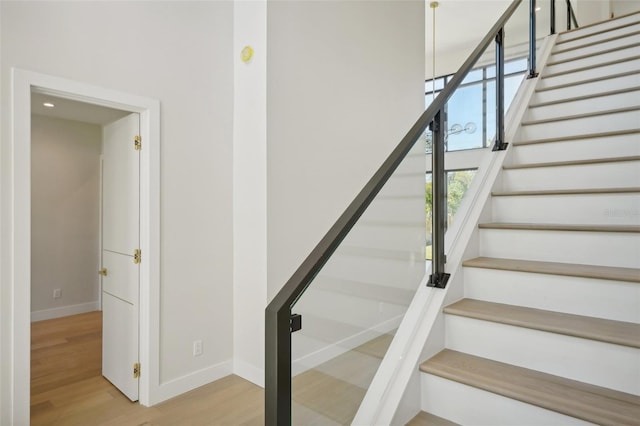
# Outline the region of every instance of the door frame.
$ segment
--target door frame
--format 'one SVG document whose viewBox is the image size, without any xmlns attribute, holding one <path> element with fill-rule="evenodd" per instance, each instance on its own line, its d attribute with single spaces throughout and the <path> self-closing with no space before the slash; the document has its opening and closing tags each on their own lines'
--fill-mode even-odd
<svg viewBox="0 0 640 426">
<path fill-rule="evenodd" d="M 10 234 L 2 237 L 9 242 L 3 246 L 2 261 L 3 277 L 8 277 L 10 293 L 9 297 L 11 332 L 9 354 L 11 414 L 10 421 L 14 424 L 29 424 L 30 410 L 30 377 L 31 219 L 31 91 L 108 107 L 140 114 L 140 129 L 143 145 L 140 161 L 140 243 L 142 254 L 140 269 L 140 318 L 139 351 L 142 370 L 139 385 L 139 400 L 142 405 L 149 406 L 157 402 L 160 382 L 159 371 L 160 227 L 160 106 L 159 100 L 104 88 L 80 82 L 16 68 L 12 68 L 11 127 L 10 147 L 2 153 L 10 157 L 11 168 L 4 176 L 9 176 L 10 183 L 3 187 L 10 190 L 2 194 L 3 212 L 10 213 L 2 216 L 2 229 Z"/>
</svg>

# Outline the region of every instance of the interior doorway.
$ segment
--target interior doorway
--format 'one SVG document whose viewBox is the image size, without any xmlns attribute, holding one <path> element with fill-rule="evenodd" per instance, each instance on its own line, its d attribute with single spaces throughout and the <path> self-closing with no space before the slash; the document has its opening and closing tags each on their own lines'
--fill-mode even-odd
<svg viewBox="0 0 640 426">
<path fill-rule="evenodd" d="M 105 126 L 126 116 L 128 112 L 38 93 L 31 93 L 31 317 L 32 321 L 47 320 L 101 309 L 101 281 L 97 271 L 101 268 L 102 216 L 102 165 L 103 135 Z"/>
<path fill-rule="evenodd" d="M 139 386 L 140 392 L 139 399 L 142 405 L 152 405 L 158 399 L 159 381 L 159 245 L 160 238 L 159 215 L 159 104 L 157 100 L 102 88 L 75 81 L 13 68 L 11 108 L 12 123 L 10 151 L 11 177 L 9 194 L 3 193 L 3 203 L 12 214 L 3 217 L 3 227 L 12 231 L 8 252 L 3 258 L 2 267 L 9 271 L 11 292 L 13 297 L 6 315 L 11 317 L 11 341 L 7 350 L 12 354 L 6 366 L 12 370 L 10 388 L 12 404 L 9 416 L 13 424 L 29 424 L 30 400 L 30 386 L 31 259 L 31 93 L 37 93 L 140 114 L 140 135 L 145 147 L 140 154 L 140 251 L 144 257 L 140 265 L 140 301 L 139 322 L 140 362 L 144 367 L 145 374 L 140 375 Z"/>
<path fill-rule="evenodd" d="M 139 360 L 138 324 L 139 320 L 139 260 L 133 257 L 139 246 L 139 114 L 37 93 L 31 93 L 31 244 L 31 316 L 34 321 L 43 320 L 32 325 L 31 413 L 46 413 L 46 398 L 41 390 L 51 390 L 56 386 L 69 388 L 103 376 L 132 401 L 138 401 L 138 377 L 130 372 Z M 65 330 L 73 330 L 75 321 L 87 323 L 71 335 L 66 335 Z M 65 357 L 64 363 L 56 362 L 56 357 Z M 86 312 L 94 315 L 75 315 Z M 46 360 L 40 354 L 49 354 Z M 53 321 L 64 317 L 68 320 Z M 101 323 L 99 331 L 94 330 Z"/>
</svg>

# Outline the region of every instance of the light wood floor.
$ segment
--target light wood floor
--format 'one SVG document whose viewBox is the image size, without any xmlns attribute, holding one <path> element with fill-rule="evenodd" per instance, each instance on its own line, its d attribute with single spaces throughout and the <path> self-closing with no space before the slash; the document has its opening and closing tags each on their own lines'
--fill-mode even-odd
<svg viewBox="0 0 640 426">
<path fill-rule="evenodd" d="M 101 311 L 32 323 L 31 378 L 31 425 L 81 425 L 85 426 L 100 425 L 190 426 L 203 425 L 263 425 L 264 411 L 263 407 L 264 395 L 261 388 L 239 377 L 232 375 L 150 408 L 131 402 L 105 379 L 101 375 L 101 338 L 102 318 Z"/>
</svg>

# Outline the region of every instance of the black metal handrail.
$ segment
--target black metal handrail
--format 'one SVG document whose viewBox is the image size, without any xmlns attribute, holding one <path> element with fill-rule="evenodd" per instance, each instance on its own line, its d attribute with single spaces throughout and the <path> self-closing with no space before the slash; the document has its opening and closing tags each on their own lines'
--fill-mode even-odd
<svg viewBox="0 0 640 426">
<path fill-rule="evenodd" d="M 572 23 L 575 28 L 579 28 L 579 27 L 572 4 L 570 0 L 565 0 L 567 8 L 566 21 L 566 30 L 568 31 L 572 29 Z M 551 0 L 550 15 L 550 34 L 556 34 L 556 29 L 555 27 L 556 21 L 555 0 Z"/>
<path fill-rule="evenodd" d="M 429 125 L 433 122 L 434 140 L 433 160 L 439 169 L 444 167 L 443 150 L 436 149 L 436 145 L 443 145 L 441 117 L 444 106 L 489 45 L 496 41 L 497 79 L 504 76 L 503 45 L 503 27 L 519 6 L 523 0 L 514 0 L 477 46 L 452 78 L 416 122 L 339 218 L 269 304 L 265 312 L 265 424 L 270 425 L 289 425 L 291 421 L 291 309 L 342 242 Z M 434 240 L 434 258 L 431 280 L 435 287 L 443 287 L 447 280 L 444 271 L 444 223 L 446 210 L 442 177 L 437 177 L 434 169 L 434 196 L 440 187 L 441 197 L 433 196 L 434 228 L 440 227 L 439 240 Z M 495 150 L 505 148 L 502 102 L 498 101 Z M 535 73 L 535 60 L 530 66 Z"/>
<path fill-rule="evenodd" d="M 576 29 L 579 27 L 574 11 L 572 4 L 570 0 L 566 0 L 567 10 L 567 31 L 571 30 L 572 22 Z"/>
</svg>

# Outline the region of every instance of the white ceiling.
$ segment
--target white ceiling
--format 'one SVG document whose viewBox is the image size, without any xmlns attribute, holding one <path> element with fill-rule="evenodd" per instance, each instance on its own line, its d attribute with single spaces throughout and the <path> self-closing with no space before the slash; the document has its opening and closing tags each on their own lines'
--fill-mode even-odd
<svg viewBox="0 0 640 426">
<path fill-rule="evenodd" d="M 513 1 L 511 0 L 437 0 L 438 6 L 435 10 L 436 24 L 436 53 L 469 45 L 475 46 L 486 34 L 491 27 Z M 430 7 L 431 1 L 427 0 L 425 6 L 426 50 L 428 59 L 432 56 L 433 20 L 434 9 Z"/>
<path fill-rule="evenodd" d="M 117 120 L 129 114 L 129 112 L 81 102 L 52 96 L 39 93 L 31 93 L 31 113 L 33 114 L 100 125 L 105 125 Z M 47 101 L 55 105 L 52 109 L 42 105 Z"/>
<path fill-rule="evenodd" d="M 433 26 L 434 9 L 430 7 L 431 1 L 427 0 L 425 4 L 425 78 L 430 79 L 433 73 L 432 68 L 436 62 L 436 76 L 454 73 L 478 44 L 508 7 L 512 4 L 513 0 L 438 0 L 438 5 L 435 9 L 435 62 L 433 52 L 434 24 Z M 523 0 L 518 9 L 505 27 L 505 50 L 518 45 L 527 40 L 528 32 L 528 13 L 529 1 Z M 548 12 L 548 6 L 546 1 L 540 1 L 537 3 L 542 10 L 538 13 L 543 15 Z M 548 20 L 541 16 L 537 27 L 548 26 Z M 489 51 L 494 48 L 491 44 Z"/>
</svg>

